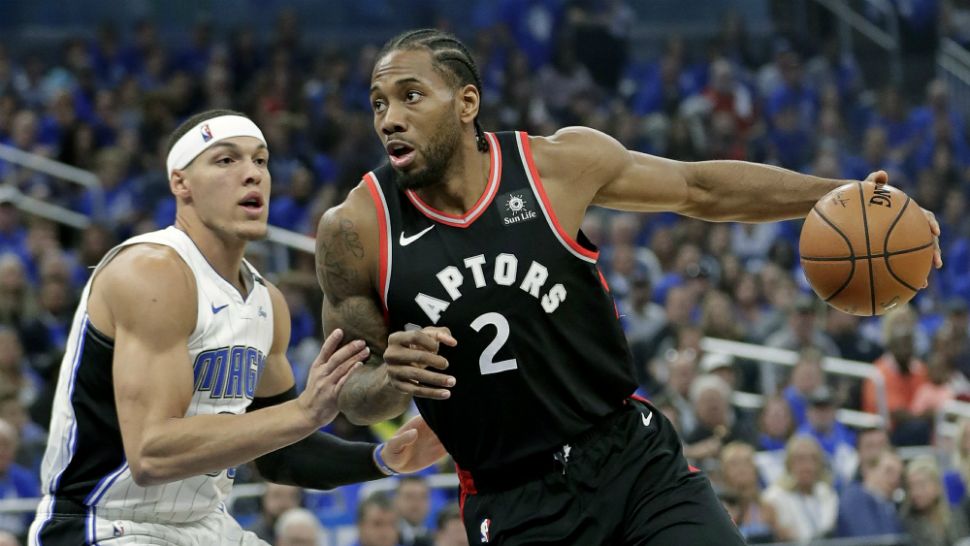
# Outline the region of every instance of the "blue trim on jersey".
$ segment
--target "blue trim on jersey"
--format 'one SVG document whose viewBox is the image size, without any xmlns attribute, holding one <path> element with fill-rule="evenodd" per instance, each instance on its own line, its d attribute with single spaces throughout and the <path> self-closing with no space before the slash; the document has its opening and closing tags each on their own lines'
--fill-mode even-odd
<svg viewBox="0 0 970 546">
<path fill-rule="evenodd" d="M 75 358 L 72 368 L 71 376 L 68 393 L 68 404 L 71 408 L 73 414 L 72 419 L 72 424 L 68 438 L 68 454 L 67 461 L 51 482 L 49 493 L 53 496 L 57 490 L 61 478 L 63 474 L 69 466 L 73 458 L 76 449 L 77 437 L 77 416 L 74 411 L 73 402 L 73 396 L 76 383 L 78 369 L 82 358 L 85 340 L 85 335 L 89 321 L 87 313 L 85 313 L 78 335 L 78 345 L 75 351 Z"/>
<path fill-rule="evenodd" d="M 116 469 L 102 478 L 84 501 L 86 505 L 91 506 L 95 505 L 99 502 L 101 498 L 113 484 L 117 479 L 122 474 L 128 469 L 128 465 L 127 460 L 124 460 L 121 466 Z"/>
</svg>

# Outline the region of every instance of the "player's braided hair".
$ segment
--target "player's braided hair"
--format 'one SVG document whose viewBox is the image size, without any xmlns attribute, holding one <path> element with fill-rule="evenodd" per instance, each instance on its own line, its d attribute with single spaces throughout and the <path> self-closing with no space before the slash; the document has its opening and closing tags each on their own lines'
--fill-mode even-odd
<svg viewBox="0 0 970 546">
<path fill-rule="evenodd" d="M 377 60 L 394 50 L 426 48 L 431 52 L 435 68 L 454 86 L 474 85 L 482 93 L 482 84 L 477 65 L 465 45 L 452 34 L 436 29 L 420 29 L 402 33 L 386 42 L 378 54 Z M 480 123 L 476 114 L 474 122 L 478 150 L 484 152 L 488 150 L 489 146 Z"/>
</svg>

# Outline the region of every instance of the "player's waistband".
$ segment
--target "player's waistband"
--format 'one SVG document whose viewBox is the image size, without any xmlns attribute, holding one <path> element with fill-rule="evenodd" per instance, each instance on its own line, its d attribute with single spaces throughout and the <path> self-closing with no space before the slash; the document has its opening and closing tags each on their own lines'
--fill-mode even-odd
<svg viewBox="0 0 970 546">
<path fill-rule="evenodd" d="M 156 511 L 137 510 L 129 508 L 113 509 L 100 506 L 93 506 L 85 504 L 83 499 L 65 496 L 48 496 L 44 496 L 37 510 L 38 516 L 42 518 L 50 515 L 69 518 L 75 517 L 82 518 L 88 518 L 94 516 L 105 519 L 119 519 L 139 522 L 162 523 L 188 523 L 201 519 L 211 512 L 220 511 L 226 512 L 226 508 L 222 503 L 210 510 L 201 510 L 190 513 L 181 512 L 175 513 L 160 513 Z"/>
<path fill-rule="evenodd" d="M 564 442 L 562 446 L 525 457 L 502 465 L 501 469 L 464 470 L 458 466 L 458 475 L 463 493 L 467 494 L 488 493 L 508 490 L 528 482 L 540 479 L 551 472 L 564 472 L 568 464 L 569 450 L 580 449 L 609 431 L 617 420 L 631 409 L 631 405 L 638 405 L 646 401 L 638 397 L 625 399 L 621 407 L 605 416 L 598 422 L 583 432 Z"/>
</svg>

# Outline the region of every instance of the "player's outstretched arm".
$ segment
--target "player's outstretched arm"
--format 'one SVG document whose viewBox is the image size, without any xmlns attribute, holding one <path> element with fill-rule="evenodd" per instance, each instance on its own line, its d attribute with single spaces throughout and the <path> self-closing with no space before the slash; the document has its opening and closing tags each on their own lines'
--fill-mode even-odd
<svg viewBox="0 0 970 546">
<path fill-rule="evenodd" d="M 851 180 L 829 179 L 799 173 L 778 167 L 748 162 L 721 160 L 697 162 L 682 162 L 628 150 L 620 143 L 604 133 L 586 127 L 569 127 L 548 138 L 535 137 L 531 139 L 539 172 L 561 181 L 574 198 L 565 200 L 584 210 L 590 204 L 623 210 L 648 212 L 671 211 L 710 221 L 768 222 L 805 217 L 821 196 Z M 932 212 L 924 210 L 934 235 L 939 236 L 939 226 Z M 878 183 L 885 183 L 889 180 L 885 172 L 877 171 L 866 179 Z M 938 252 L 934 262 L 940 268 L 942 261 Z"/>
<path fill-rule="evenodd" d="M 193 395 L 193 372 L 186 343 L 196 324 L 197 298 L 195 282 L 187 267 L 172 249 L 148 245 L 138 245 L 122 252 L 99 273 L 94 282 L 89 307 L 105 309 L 104 316 L 91 315 L 94 326 L 113 324 L 114 349 L 113 372 L 115 398 L 125 454 L 134 480 L 144 486 L 165 483 L 197 475 L 215 472 L 246 462 L 305 437 L 336 415 L 336 397 L 346 375 L 363 356 L 364 344 L 348 344 L 338 349 L 335 341 L 324 348 L 322 361 L 314 364 L 325 378 L 318 382 L 316 395 L 250 414 L 185 416 Z"/>
</svg>

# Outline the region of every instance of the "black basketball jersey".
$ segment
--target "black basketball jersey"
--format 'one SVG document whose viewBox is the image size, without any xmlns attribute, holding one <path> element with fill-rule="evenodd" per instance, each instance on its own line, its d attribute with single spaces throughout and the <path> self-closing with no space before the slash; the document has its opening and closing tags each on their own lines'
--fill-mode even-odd
<svg viewBox="0 0 970 546">
<path fill-rule="evenodd" d="M 448 327 L 458 344 L 455 348 L 440 346 L 456 382 L 447 401 L 415 399 L 420 411 L 457 463 L 467 470 L 496 469 L 521 458 L 557 448 L 615 410 L 636 388 L 630 354 L 609 290 L 595 263 L 599 253 L 580 231 L 577 242 L 559 226 L 534 166 L 526 133 L 486 133 L 490 146 L 491 165 L 488 184 L 479 201 L 464 215 L 456 216 L 433 209 L 411 191 L 403 191 L 396 185 L 392 168 L 388 164 L 366 175 L 364 180 L 377 206 L 380 231 L 382 298 L 391 332 L 434 325 Z"/>
</svg>

